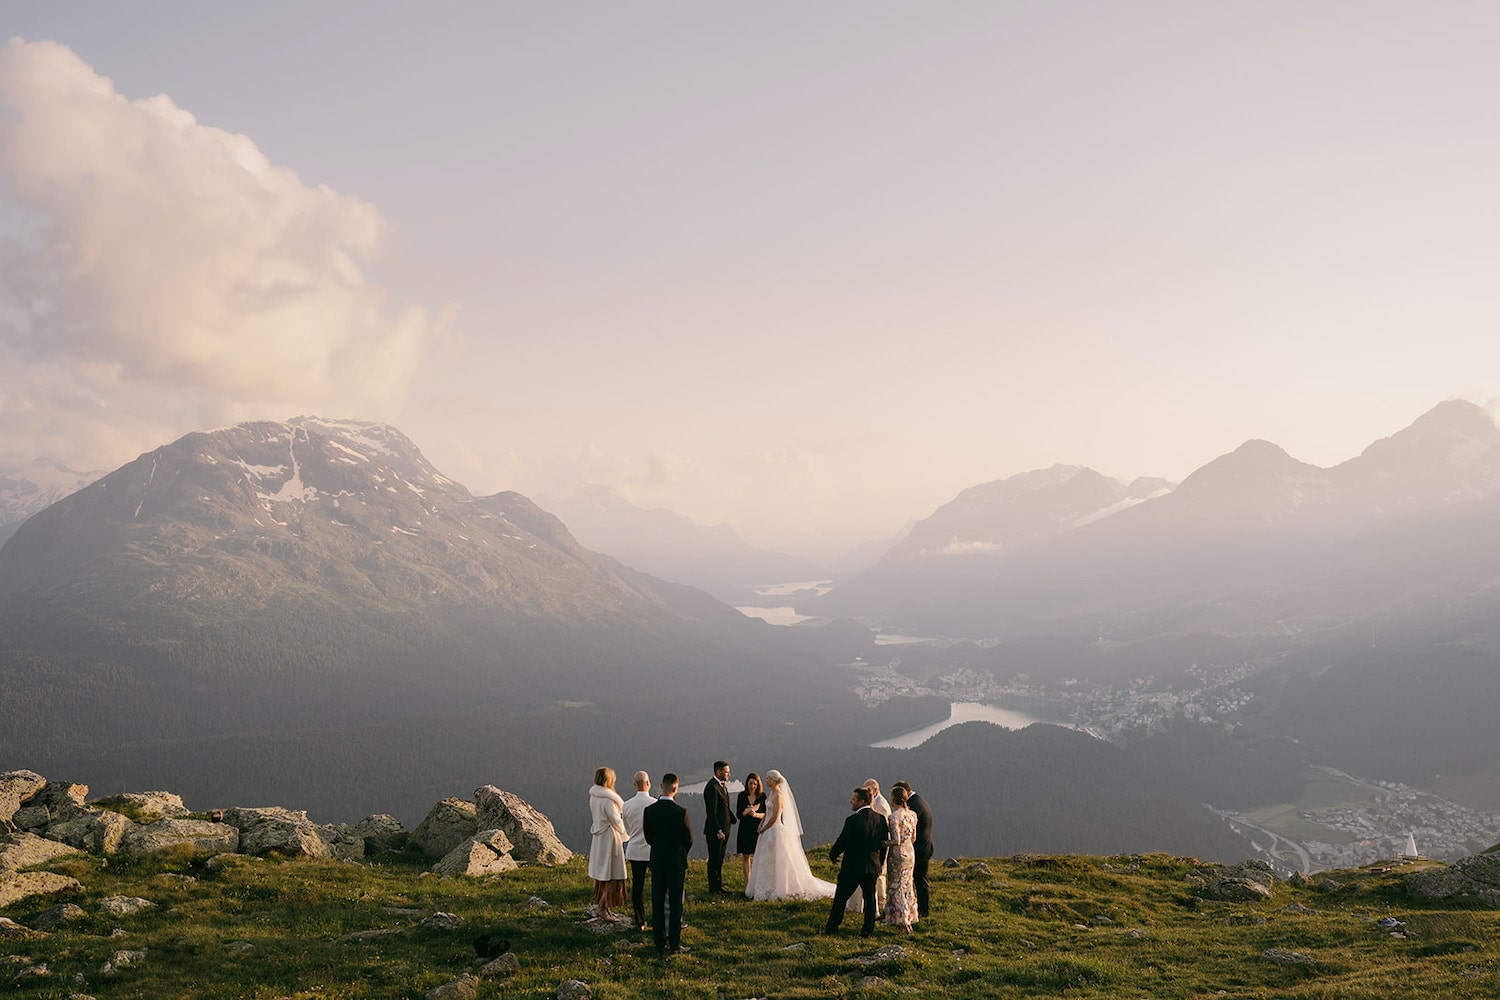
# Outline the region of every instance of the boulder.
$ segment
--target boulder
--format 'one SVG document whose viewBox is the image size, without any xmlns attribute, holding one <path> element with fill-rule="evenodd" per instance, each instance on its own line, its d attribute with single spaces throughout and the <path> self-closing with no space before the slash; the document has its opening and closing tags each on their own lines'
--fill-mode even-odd
<svg viewBox="0 0 1500 1000">
<path fill-rule="evenodd" d="M 156 904 L 149 900 L 140 897 L 112 896 L 100 900 L 98 907 L 101 912 L 114 917 L 129 916 L 145 910 L 155 908 Z"/>
<path fill-rule="evenodd" d="M 1411 873 L 1406 876 L 1404 882 L 1407 894 L 1418 900 L 1442 900 L 1454 896 L 1472 896 L 1492 907 L 1500 907 L 1500 855 L 1484 853 L 1461 859 L 1446 867 Z"/>
<path fill-rule="evenodd" d="M 573 853 L 562 844 L 548 818 L 518 796 L 491 785 L 485 785 L 475 791 L 474 797 L 478 824 L 477 829 L 497 829 L 504 832 L 513 845 L 511 856 L 520 862 L 550 865 L 566 863 Z"/>
<path fill-rule="evenodd" d="M 1271 889 L 1252 878 L 1233 876 L 1218 876 L 1210 881 L 1203 890 L 1203 895 L 1209 899 L 1232 902 L 1256 902 L 1270 899 L 1272 895 Z"/>
<path fill-rule="evenodd" d="M 120 853 L 127 856 L 139 857 L 187 845 L 197 854 L 210 855 L 237 851 L 239 843 L 239 831 L 227 824 L 187 819 L 164 819 L 148 824 L 138 824 L 129 830 L 120 847 Z"/>
<path fill-rule="evenodd" d="M 242 853 L 260 855 L 275 853 L 285 855 L 318 858 L 332 857 L 332 852 L 325 829 L 310 821 L 304 811 L 297 811 L 276 807 L 262 808 L 234 808 L 225 811 L 224 818 L 225 823 L 239 830 L 239 848 Z"/>
<path fill-rule="evenodd" d="M 410 838 L 410 834 L 400 822 L 388 814 L 378 814 L 369 816 L 352 826 L 342 828 L 342 831 L 363 841 L 365 855 L 377 854 L 403 849 Z"/>
<path fill-rule="evenodd" d="M 86 911 L 78 905 L 71 903 L 63 903 L 48 908 L 39 913 L 32 922 L 38 929 L 48 929 L 86 916 Z"/>
<path fill-rule="evenodd" d="M 476 804 L 450 796 L 435 804 L 410 837 L 410 841 L 429 854 L 442 857 L 467 840 L 475 836 L 480 828 L 476 818 Z M 486 828 L 498 825 L 490 823 Z"/>
<path fill-rule="evenodd" d="M 457 846 L 433 867 L 432 871 L 448 876 L 480 876 L 503 873 L 518 868 L 518 863 L 511 855 L 512 845 L 502 830 L 495 829 L 483 831 Z"/>
<path fill-rule="evenodd" d="M 477 995 L 479 980 L 471 973 L 466 972 L 457 979 L 428 991 L 424 996 L 429 1000 L 473 1000 Z"/>
<path fill-rule="evenodd" d="M 19 831 L 29 831 L 45 829 L 52 821 L 52 814 L 45 805 L 28 805 L 17 810 L 11 820 L 14 828 Z"/>
<path fill-rule="evenodd" d="M 28 800 L 24 801 L 23 805 L 34 806 L 41 806 L 47 809 L 52 822 L 68 819 L 85 808 L 89 787 L 81 783 L 47 781 L 45 785 Z"/>
<path fill-rule="evenodd" d="M 7 834 L 0 842 L 0 871 L 12 871 L 43 864 L 57 857 L 80 853 L 76 848 L 30 833 Z"/>
<path fill-rule="evenodd" d="M 43 776 L 28 770 L 14 770 L 0 774 L 0 832 L 8 831 L 12 818 L 22 805 L 44 787 L 48 783 Z"/>
<path fill-rule="evenodd" d="M 178 794 L 166 791 L 127 792 L 108 798 L 110 804 L 118 804 L 139 815 L 142 822 L 150 822 L 156 819 L 167 818 L 180 818 L 188 815 L 189 811 Z"/>
<path fill-rule="evenodd" d="M 114 854 L 118 852 L 126 837 L 136 824 L 124 815 L 108 810 L 88 808 L 69 819 L 51 826 L 46 833 L 47 838 L 78 848 L 102 854 Z"/>
<path fill-rule="evenodd" d="M 480 970 L 481 974 L 494 977 L 503 976 L 512 976 L 520 970 L 519 958 L 512 952 L 506 952 L 485 964 Z"/>
<path fill-rule="evenodd" d="M 0 938 L 12 938 L 24 940 L 35 940 L 49 936 L 41 931 L 28 928 L 7 917 L 0 917 Z"/>
<path fill-rule="evenodd" d="M 28 898 L 82 890 L 82 885 L 75 879 L 49 872 L 0 872 L 0 908 Z"/>
</svg>

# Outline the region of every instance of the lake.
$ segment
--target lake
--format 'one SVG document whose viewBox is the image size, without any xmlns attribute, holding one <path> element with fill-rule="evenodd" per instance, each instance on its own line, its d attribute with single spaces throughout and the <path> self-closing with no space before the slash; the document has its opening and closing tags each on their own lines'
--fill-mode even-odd
<svg viewBox="0 0 1500 1000">
<path fill-rule="evenodd" d="M 950 716 L 945 720 L 905 734 L 871 744 L 873 748 L 911 749 L 921 745 L 938 732 L 955 725 L 973 721 L 987 722 L 1007 729 L 1018 730 L 1033 724 L 1055 724 L 1015 711 L 987 704 L 955 702 L 950 705 Z"/>
</svg>

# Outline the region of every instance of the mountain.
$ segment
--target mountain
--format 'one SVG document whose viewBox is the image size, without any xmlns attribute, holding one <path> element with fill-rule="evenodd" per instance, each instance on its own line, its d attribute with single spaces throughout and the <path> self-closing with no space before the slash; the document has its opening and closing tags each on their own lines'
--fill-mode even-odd
<svg viewBox="0 0 1500 1000">
<path fill-rule="evenodd" d="M 1329 626 L 1403 605 L 1403 594 L 1429 606 L 1468 599 L 1485 573 L 1464 551 L 1488 551 L 1489 506 L 1500 496 L 1500 429 L 1480 407 L 1450 400 L 1345 463 L 1326 469 L 1300 462 L 1269 441 L 1251 441 L 1200 468 L 1175 488 L 1088 517 L 1078 511 L 1111 495 L 1091 476 L 1047 470 L 969 491 L 940 511 L 947 518 L 992 496 L 988 510 L 1007 512 L 1012 534 L 987 538 L 950 532 L 946 552 L 985 557 L 920 561 L 910 551 L 933 552 L 931 529 L 874 568 L 800 610 L 861 615 L 921 633 L 975 636 L 1012 636 L 1046 633 L 1127 638 L 1175 630 L 1224 630 L 1243 636 Z M 1456 565 L 1475 569 L 1445 575 L 1440 561 L 1428 566 L 1426 590 L 1412 594 L 1407 563 L 1439 540 Z M 1372 591 L 1386 596 L 1369 605 Z"/>
<path fill-rule="evenodd" d="M 40 458 L 24 467 L 0 470 L 0 546 L 9 538 L 26 518 L 103 476 L 103 471 L 81 472 L 49 459 Z"/>
<path fill-rule="evenodd" d="M 725 601 L 742 603 L 756 587 L 782 582 L 818 579 L 824 571 L 805 559 L 750 547 L 728 525 L 703 526 L 684 516 L 665 509 L 644 509 L 629 503 L 606 486 L 592 486 L 546 503 L 563 519 L 582 544 L 663 579 L 697 587 Z"/>
<path fill-rule="evenodd" d="M 386 425 L 305 417 L 194 433 L 154 450 L 29 518 L 0 550 L 0 760 L 31 760 L 57 774 L 81 769 L 118 783 L 145 783 L 173 761 L 195 760 L 192 794 L 253 801 L 280 779 L 327 813 L 352 815 L 394 792 L 398 808 L 424 808 L 434 789 L 475 782 L 499 766 L 526 797 L 560 813 L 600 760 L 659 761 L 676 747 L 697 745 L 706 761 L 735 745 L 766 744 L 792 724 L 817 719 L 828 733 L 858 729 L 862 709 L 841 678 L 820 665 L 850 656 L 833 640 L 825 653 L 811 653 L 697 590 L 651 577 L 578 545 L 559 519 L 514 492 L 477 497 L 436 470 L 406 436 Z"/>
<path fill-rule="evenodd" d="M 839 585 L 817 605 L 819 614 L 847 614 L 879 619 L 898 618 L 906 605 L 924 606 L 942 600 L 944 595 L 993 580 L 1010 555 L 1171 490 L 1171 483 L 1145 478 L 1126 485 L 1084 467 L 1058 465 L 969 488 L 914 525 L 876 564 Z"/>
</svg>

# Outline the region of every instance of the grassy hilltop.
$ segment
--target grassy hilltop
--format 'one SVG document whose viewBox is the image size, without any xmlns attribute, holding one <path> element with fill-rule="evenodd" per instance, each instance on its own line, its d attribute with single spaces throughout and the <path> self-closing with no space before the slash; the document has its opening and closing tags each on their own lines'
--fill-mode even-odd
<svg viewBox="0 0 1500 1000">
<path fill-rule="evenodd" d="M 213 864 L 181 854 L 134 860 L 83 855 L 59 859 L 44 867 L 77 878 L 85 888 L 71 898 L 85 913 L 42 934 L 0 930 L 0 992 L 19 998 L 128 997 L 276 998 L 417 997 L 479 969 L 472 939 L 493 930 L 510 940 L 516 968 L 478 976 L 477 997 L 553 997 L 566 979 L 585 981 L 595 998 L 1029 997 L 1288 998 L 1495 997 L 1500 991 L 1500 912 L 1451 904 L 1417 904 L 1406 898 L 1401 877 L 1426 861 L 1325 873 L 1304 886 L 1276 883 L 1271 898 L 1249 904 L 1205 899 L 1200 861 L 1166 856 L 1022 856 L 934 866 L 934 914 L 909 937 L 883 926 L 867 941 L 847 919 L 840 938 L 819 937 L 827 903 L 704 901 L 702 863 L 689 872 L 687 954 L 662 961 L 638 929 L 602 930 L 585 916 L 592 889 L 580 856 L 560 868 L 528 867 L 489 879 L 441 878 L 425 872 L 431 860 L 409 852 L 364 865 L 234 857 Z M 112 896 L 140 897 L 156 904 L 131 916 L 108 916 L 99 903 Z M 16 903 L 0 912 L 27 928 L 52 899 Z M 438 911 L 463 918 L 456 929 L 423 924 Z M 833 878 L 822 849 L 811 852 L 816 871 Z M 145 952 L 119 964 L 119 951 Z"/>
</svg>

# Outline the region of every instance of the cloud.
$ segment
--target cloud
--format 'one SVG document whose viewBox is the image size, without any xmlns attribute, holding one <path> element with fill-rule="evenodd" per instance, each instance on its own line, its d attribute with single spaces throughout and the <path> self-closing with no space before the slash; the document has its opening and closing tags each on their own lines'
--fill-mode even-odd
<svg viewBox="0 0 1500 1000">
<path fill-rule="evenodd" d="M 204 125 L 165 95 L 130 101 L 67 47 L 13 38 L 0 51 L 0 173 L 12 202 L 0 219 L 12 219 L 0 266 L 0 438 L 47 432 L 36 416 L 64 406 L 66 423 L 88 424 L 90 413 L 110 413 L 115 433 L 147 432 L 151 424 L 175 425 L 178 433 L 196 429 L 199 418 L 286 415 L 290 409 L 342 410 L 353 416 L 376 415 L 399 398 L 440 324 L 420 308 L 390 308 L 385 290 L 367 280 L 360 266 L 378 254 L 386 226 L 376 208 L 360 199 L 301 181 L 293 171 L 271 164 L 250 138 Z"/>
</svg>

